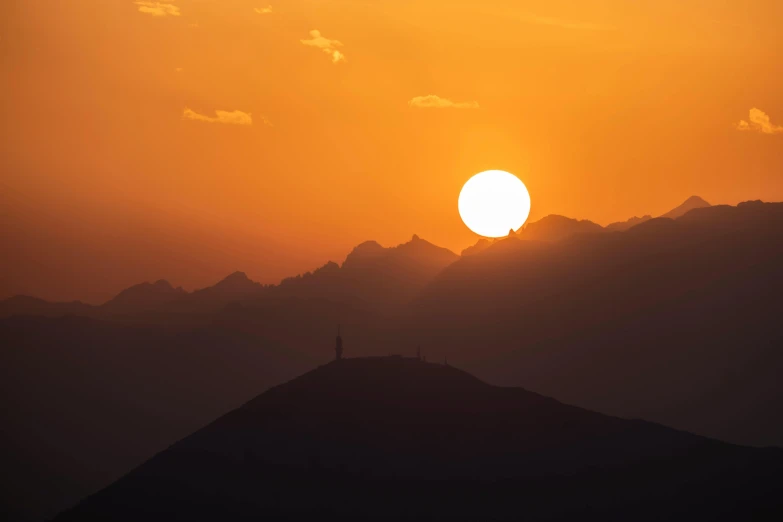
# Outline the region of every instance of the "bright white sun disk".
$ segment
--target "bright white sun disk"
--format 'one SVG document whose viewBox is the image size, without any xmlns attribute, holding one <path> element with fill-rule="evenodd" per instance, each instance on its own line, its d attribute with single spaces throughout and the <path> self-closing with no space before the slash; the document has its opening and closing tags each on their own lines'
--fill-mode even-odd
<svg viewBox="0 0 783 522">
<path fill-rule="evenodd" d="M 459 213 L 463 221 L 473 232 L 486 237 L 502 237 L 508 235 L 510 230 L 518 230 L 526 221 L 530 212 L 530 196 L 523 182 L 512 174 L 499 170 L 489 170 L 475 175 L 466 182 L 459 195 L 458 204 Z"/>
</svg>

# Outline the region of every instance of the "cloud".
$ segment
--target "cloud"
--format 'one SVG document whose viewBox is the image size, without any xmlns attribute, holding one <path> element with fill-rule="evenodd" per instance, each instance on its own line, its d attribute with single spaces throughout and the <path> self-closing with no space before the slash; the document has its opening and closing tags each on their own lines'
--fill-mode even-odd
<svg viewBox="0 0 783 522">
<path fill-rule="evenodd" d="M 310 32 L 311 40 L 304 39 L 300 40 L 302 44 L 320 49 L 331 57 L 334 64 L 345 61 L 345 57 L 343 53 L 336 48 L 344 45 L 338 40 L 332 40 L 322 36 L 319 30 L 311 30 Z"/>
<path fill-rule="evenodd" d="M 180 73 L 184 71 L 185 70 L 181 67 L 177 67 L 176 69 L 175 67 L 175 72 Z"/>
<path fill-rule="evenodd" d="M 236 110 L 234 111 L 229 111 L 215 110 L 216 117 L 212 117 L 200 114 L 188 108 L 185 108 L 183 114 L 183 118 L 195 121 L 199 121 L 211 123 L 218 123 L 238 125 L 252 125 L 253 122 L 251 114 Z"/>
<path fill-rule="evenodd" d="M 753 131 L 765 134 L 772 134 L 783 133 L 783 125 L 777 125 L 772 123 L 769 116 L 764 112 L 757 108 L 751 108 L 749 111 L 749 121 L 741 120 L 736 124 L 736 128 L 741 131 Z"/>
<path fill-rule="evenodd" d="M 478 109 L 479 105 L 476 101 L 468 102 L 455 102 L 445 98 L 442 98 L 436 95 L 431 94 L 424 96 L 419 96 L 415 97 L 408 102 L 409 107 L 422 108 L 428 108 L 443 109 L 447 108 L 462 109 Z"/>
<path fill-rule="evenodd" d="M 269 14 L 273 12 L 272 6 L 268 4 L 268 6 L 260 8 L 254 8 L 254 11 L 259 14 L 263 15 L 264 14 Z"/>
<path fill-rule="evenodd" d="M 170 3 L 164 3 L 156 1 L 138 0 L 133 3 L 138 6 L 138 12 L 149 14 L 156 17 L 173 16 L 180 16 L 180 11 L 178 7 Z M 175 0 L 168 0 L 173 1 Z"/>
</svg>

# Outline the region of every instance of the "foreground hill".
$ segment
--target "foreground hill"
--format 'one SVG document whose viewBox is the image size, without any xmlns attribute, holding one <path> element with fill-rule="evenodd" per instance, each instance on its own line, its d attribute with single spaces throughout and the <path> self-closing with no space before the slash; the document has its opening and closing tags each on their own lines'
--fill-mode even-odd
<svg viewBox="0 0 783 522">
<path fill-rule="evenodd" d="M 641 421 L 620 419 L 569 406 L 522 389 L 493 387 L 455 368 L 397 357 L 339 360 L 270 390 L 167 449 L 104 490 L 57 518 L 61 521 L 110 520 L 310 520 L 317 519 L 385 520 L 445 518 L 451 520 L 565 520 L 592 518 L 607 520 L 699 520 L 780 519 L 783 500 L 778 494 L 783 482 L 778 472 L 783 461 L 781 451 L 736 447 Z"/>
<path fill-rule="evenodd" d="M 407 338 L 425 346 L 428 352 L 467 364 L 489 381 L 524 386 L 568 402 L 606 413 L 644 418 L 690 431 L 744 444 L 783 444 L 783 390 L 778 381 L 783 368 L 783 229 L 783 205 L 751 202 L 734 207 L 723 206 L 695 209 L 676 220 L 656 218 L 624 232 L 576 237 L 557 243 L 503 240 L 481 253 L 464 258 L 447 268 L 412 306 Z"/>
</svg>

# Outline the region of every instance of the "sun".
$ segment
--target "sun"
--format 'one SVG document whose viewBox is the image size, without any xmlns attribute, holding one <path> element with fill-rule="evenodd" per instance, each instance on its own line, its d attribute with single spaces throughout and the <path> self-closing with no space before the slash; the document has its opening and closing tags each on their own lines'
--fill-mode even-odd
<svg viewBox="0 0 783 522">
<path fill-rule="evenodd" d="M 460 193 L 458 201 L 458 210 L 463 221 L 470 230 L 482 236 L 495 238 L 508 235 L 510 230 L 518 230 L 527 220 L 530 210 L 530 195 L 525 185 L 521 180 L 511 173 L 499 170 L 489 170 L 474 175 L 465 183 Z"/>
</svg>

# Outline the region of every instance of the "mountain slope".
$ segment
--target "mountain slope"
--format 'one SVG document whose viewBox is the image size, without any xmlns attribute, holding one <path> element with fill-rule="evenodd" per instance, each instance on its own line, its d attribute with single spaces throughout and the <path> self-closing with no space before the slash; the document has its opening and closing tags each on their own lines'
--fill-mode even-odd
<svg viewBox="0 0 783 522">
<path fill-rule="evenodd" d="M 649 215 L 645 215 L 641 217 L 634 216 L 625 221 L 612 223 L 606 226 L 605 229 L 608 231 L 612 231 L 616 232 L 623 231 L 627 230 L 635 226 L 650 220 L 653 217 Z"/>
<path fill-rule="evenodd" d="M 728 520 L 756 509 L 780 516 L 782 500 L 776 494 L 782 482 L 776 471 L 783 462 L 780 451 L 736 447 L 640 421 L 621 420 L 572 407 L 521 389 L 492 387 L 455 368 L 396 357 L 342 360 L 319 368 L 263 394 L 164 451 L 117 482 L 56 519 L 61 520 L 169 520 L 173 513 L 186 520 L 309 520 L 319 518 L 362 520 L 429 519 L 562 520 L 591 515 L 606 519 L 652 520 L 665 514 L 684 520 L 694 517 Z M 731 498 L 719 493 L 731 487 Z"/>
<path fill-rule="evenodd" d="M 373 241 L 362 243 L 349 254 L 342 266 L 331 262 L 314 272 L 283 280 L 279 286 L 270 290 L 269 294 L 279 298 L 320 298 L 341 302 L 360 303 L 372 310 L 386 312 L 393 311 L 406 304 L 441 271 L 460 257 L 445 248 L 439 247 L 414 235 L 410 241 L 395 247 L 385 248 Z"/>
<path fill-rule="evenodd" d="M 588 220 L 578 220 L 557 215 L 549 215 L 538 221 L 530 223 L 523 228 L 517 235 L 521 239 L 545 241 L 559 241 L 570 237 L 577 234 L 593 234 L 605 231 L 601 226 Z"/>
<path fill-rule="evenodd" d="M 153 283 L 146 282 L 135 285 L 124 290 L 101 307 L 105 310 L 117 314 L 148 312 L 156 311 L 171 303 L 183 299 L 188 293 L 180 287 L 174 288 L 168 281 L 159 280 Z"/>
<path fill-rule="evenodd" d="M 523 386 L 590 409 L 625 416 L 641 417 L 690 431 L 744 444 L 783 444 L 783 420 L 774 413 L 783 407 L 783 392 L 776 377 L 783 369 L 783 353 L 777 347 L 783 338 L 783 253 L 783 205 L 752 202 L 733 207 L 719 206 L 693 210 L 677 220 L 654 219 L 621 233 L 577 237 L 557 243 L 536 244 L 512 239 L 500 241 L 482 253 L 464 258 L 444 271 L 411 307 L 405 340 L 474 369 L 491 382 Z"/>
<path fill-rule="evenodd" d="M 70 302 L 50 302 L 37 298 L 28 296 L 18 295 L 0 301 L 0 317 L 9 317 L 13 315 L 30 315 L 46 317 L 58 317 L 70 315 L 84 316 L 88 316 L 95 313 L 96 307 L 78 301 Z"/>
</svg>

